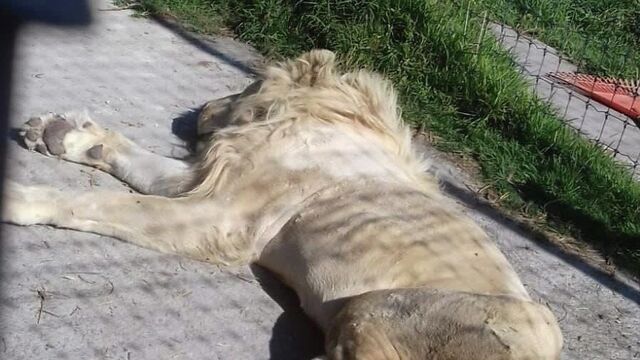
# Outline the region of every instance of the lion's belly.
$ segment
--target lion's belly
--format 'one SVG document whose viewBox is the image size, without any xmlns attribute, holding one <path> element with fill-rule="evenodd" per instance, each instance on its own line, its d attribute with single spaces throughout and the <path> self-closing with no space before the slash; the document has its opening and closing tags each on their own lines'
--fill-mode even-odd
<svg viewBox="0 0 640 360">
<path fill-rule="evenodd" d="M 409 189 L 378 189 L 370 191 L 359 189 L 348 195 L 338 194 L 322 199 L 302 212 L 285 226 L 278 237 L 268 244 L 258 262 L 276 273 L 297 292 L 304 309 L 322 325 L 340 305 L 340 299 L 374 290 L 397 288 L 426 287 L 489 294 L 505 294 L 528 299 L 527 293 L 513 270 L 501 253 L 477 225 L 465 218 L 453 213 L 438 202 Z"/>
</svg>

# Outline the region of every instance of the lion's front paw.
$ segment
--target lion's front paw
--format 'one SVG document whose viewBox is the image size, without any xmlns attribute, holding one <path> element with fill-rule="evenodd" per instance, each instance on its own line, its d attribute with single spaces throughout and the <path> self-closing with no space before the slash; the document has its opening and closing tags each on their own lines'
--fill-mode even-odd
<svg viewBox="0 0 640 360">
<path fill-rule="evenodd" d="M 24 124 L 21 133 L 25 144 L 28 149 L 37 151 L 45 155 L 61 157 L 66 160 L 98 167 L 106 170 L 108 166 L 104 160 L 104 144 L 108 132 L 90 119 L 87 115 L 72 113 L 62 115 L 50 113 L 45 115 L 32 118 Z"/>
</svg>

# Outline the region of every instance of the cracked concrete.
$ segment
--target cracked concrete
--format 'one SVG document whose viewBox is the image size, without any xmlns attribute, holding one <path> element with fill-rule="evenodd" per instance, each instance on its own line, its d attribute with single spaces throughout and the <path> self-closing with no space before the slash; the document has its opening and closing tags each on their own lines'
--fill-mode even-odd
<svg viewBox="0 0 640 360">
<path fill-rule="evenodd" d="M 7 359 L 310 359 L 321 353 L 322 336 L 296 307 L 295 296 L 261 269 L 246 267 L 225 269 L 143 249 L 107 237 L 40 226 L 23 228 L 3 225 L 3 280 L 0 301 L 0 357 Z M 181 156 L 187 152 L 175 134 L 190 110 L 209 100 L 239 91 L 251 82 L 250 64 L 260 59 L 249 46 L 224 38 L 205 40 L 175 31 L 152 20 L 132 17 L 130 11 L 99 11 L 91 29 L 64 30 L 40 25 L 28 25 L 20 34 L 11 125 L 17 126 L 34 114 L 87 109 L 97 120 L 161 155 Z M 531 236 L 478 201 L 465 184 L 471 183 L 462 172 L 428 148 L 423 148 L 445 180 L 445 188 L 450 197 L 489 232 L 513 264 L 534 298 L 548 304 L 560 320 L 566 341 L 563 359 L 632 359 L 640 356 L 640 290 L 637 284 L 621 276 L 610 277 L 599 270 L 550 246 L 537 244 Z M 9 177 L 24 183 L 50 185 L 64 189 L 128 189 L 100 171 L 30 153 L 13 141 L 9 148 Z M 106 1 L 99 1 L 97 7 L 110 7 Z"/>
</svg>

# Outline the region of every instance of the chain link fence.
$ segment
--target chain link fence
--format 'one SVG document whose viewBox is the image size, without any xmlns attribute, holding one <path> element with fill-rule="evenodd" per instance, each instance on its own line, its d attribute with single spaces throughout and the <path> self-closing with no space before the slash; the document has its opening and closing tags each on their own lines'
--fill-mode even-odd
<svg viewBox="0 0 640 360">
<path fill-rule="evenodd" d="M 480 46 L 485 37 L 494 36 L 499 43 L 511 56 L 516 67 L 529 82 L 534 93 L 552 107 L 565 124 L 604 149 L 629 170 L 636 179 L 640 179 L 640 82 L 635 79 L 622 80 L 587 75 L 581 70 L 587 67 L 584 60 L 571 59 L 561 51 L 546 44 L 520 30 L 505 24 L 488 12 L 477 12 L 456 1 L 457 6 L 463 7 L 467 14 L 467 19 L 480 25 L 482 30 L 480 34 L 467 33 L 469 43 L 476 44 L 477 52 L 490 51 Z M 622 62 L 621 66 L 625 66 L 626 59 L 625 54 L 613 53 L 602 47 L 600 55 L 620 58 Z M 581 37 L 584 49 L 590 42 L 589 38 L 573 32 L 572 38 Z M 600 94 L 600 102 L 593 99 Z M 622 98 L 624 103 L 619 103 Z"/>
</svg>

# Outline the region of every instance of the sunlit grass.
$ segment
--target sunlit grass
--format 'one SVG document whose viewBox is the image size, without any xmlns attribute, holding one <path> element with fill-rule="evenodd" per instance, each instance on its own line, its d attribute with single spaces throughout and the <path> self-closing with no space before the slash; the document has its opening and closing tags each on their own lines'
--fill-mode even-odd
<svg viewBox="0 0 640 360">
<path fill-rule="evenodd" d="M 636 0 L 460 0 L 466 3 L 475 4 L 474 9 L 480 10 L 489 10 L 492 15 L 503 22 L 535 36 L 546 43 L 560 50 L 580 66 L 581 70 L 599 75 L 623 77 L 629 79 L 640 79 L 640 2 Z"/>
</svg>

